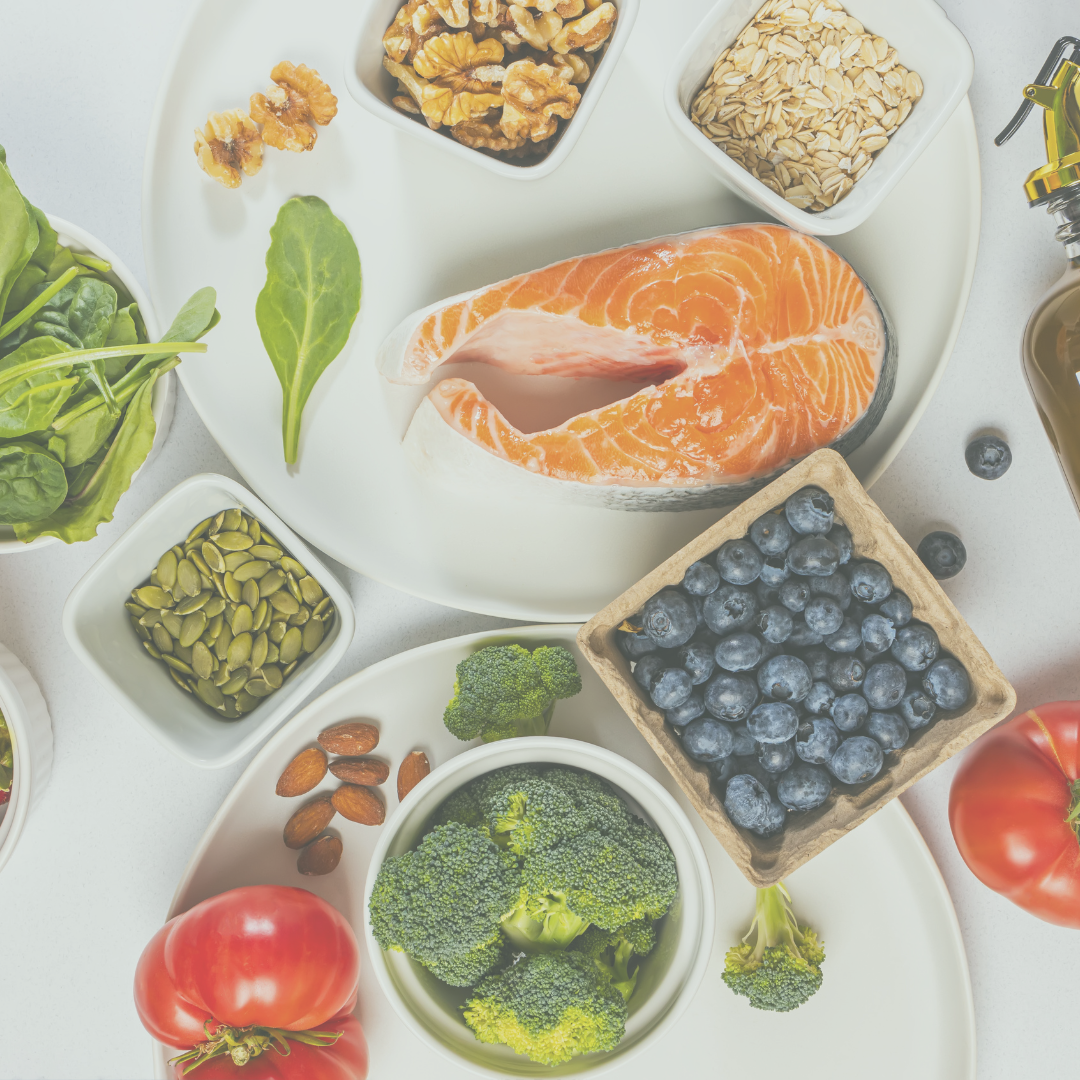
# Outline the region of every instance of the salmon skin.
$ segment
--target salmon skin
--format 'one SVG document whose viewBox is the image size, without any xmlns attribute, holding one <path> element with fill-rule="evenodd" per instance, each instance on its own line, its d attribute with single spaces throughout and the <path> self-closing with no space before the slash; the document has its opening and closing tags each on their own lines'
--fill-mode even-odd
<svg viewBox="0 0 1080 1080">
<path fill-rule="evenodd" d="M 800 459 L 825 446 L 849 454 L 876 428 L 893 393 L 896 364 L 895 336 L 870 289 L 845 260 L 812 237 L 770 223 L 711 228 L 576 258 L 443 302 L 411 316 L 389 336 L 379 353 L 379 370 L 390 382 L 420 385 L 439 380 L 420 405 L 404 438 L 405 452 L 418 468 L 442 480 L 471 484 L 488 493 L 556 498 L 627 510 L 690 510 L 740 501 Z M 575 416 L 557 427 L 533 433 L 520 432 L 470 383 L 443 366 L 478 361 L 513 372 L 652 383 L 622 400 Z"/>
</svg>

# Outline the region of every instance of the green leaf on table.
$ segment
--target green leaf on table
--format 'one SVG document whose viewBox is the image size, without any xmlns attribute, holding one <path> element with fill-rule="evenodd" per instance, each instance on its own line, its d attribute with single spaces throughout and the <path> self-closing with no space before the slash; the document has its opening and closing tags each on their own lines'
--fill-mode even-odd
<svg viewBox="0 0 1080 1080">
<path fill-rule="evenodd" d="M 48 450 L 31 441 L 16 441 L 0 445 L 0 523 L 14 524 L 32 517 L 44 517 L 54 512 L 62 503 L 68 492 L 68 481 L 62 465 Z"/>
<path fill-rule="evenodd" d="M 48 427 L 61 409 L 78 381 L 77 377 L 71 377 L 72 365 L 66 364 L 49 370 L 27 375 L 0 393 L 0 438 L 17 438 Z M 28 341 L 0 360 L 0 374 L 21 364 L 60 355 L 72 351 L 65 343 L 54 337 L 38 337 Z"/>
</svg>

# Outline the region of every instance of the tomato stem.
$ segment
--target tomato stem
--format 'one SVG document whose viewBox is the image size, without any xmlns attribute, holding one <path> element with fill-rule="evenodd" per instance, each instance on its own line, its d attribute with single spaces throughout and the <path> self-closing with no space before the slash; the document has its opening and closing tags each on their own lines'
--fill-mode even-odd
<svg viewBox="0 0 1080 1080">
<path fill-rule="evenodd" d="M 244 1066 L 253 1058 L 271 1049 L 286 1057 L 291 1053 L 289 1040 L 319 1047 L 331 1046 L 342 1036 L 342 1032 L 308 1030 L 300 1032 L 259 1026 L 236 1028 L 222 1025 L 211 1028 L 218 1022 L 209 1019 L 204 1025 L 206 1041 L 198 1044 L 191 1050 L 170 1060 L 169 1064 L 185 1063 L 181 1075 L 186 1075 L 208 1060 L 228 1054 L 236 1066 Z"/>
<path fill-rule="evenodd" d="M 1073 802 L 1070 811 L 1065 820 L 1072 828 L 1077 837 L 1079 843 L 1080 841 L 1080 778 L 1070 784 L 1070 789 Z"/>
</svg>

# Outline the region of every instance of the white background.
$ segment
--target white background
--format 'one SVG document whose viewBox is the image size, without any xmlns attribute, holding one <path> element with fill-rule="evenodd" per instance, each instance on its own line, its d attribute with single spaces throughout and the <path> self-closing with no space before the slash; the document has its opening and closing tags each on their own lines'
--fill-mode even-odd
<svg viewBox="0 0 1080 1080">
<path fill-rule="evenodd" d="M 163 453 L 121 503 L 116 518 L 92 543 L 0 558 L 0 639 L 21 658 L 41 686 L 53 716 L 57 756 L 52 783 L 0 880 L 0 1078 L 144 1077 L 150 1075 L 149 1046 L 132 1006 L 131 979 L 138 954 L 161 921 L 188 854 L 243 766 L 210 773 L 179 762 L 134 724 L 78 664 L 61 635 L 60 616 L 66 595 L 85 571 L 137 516 L 180 480 L 204 469 L 235 475 L 181 392 L 176 419 Z M 1018 352 L 1023 325 L 1042 293 L 1064 269 L 1046 215 L 1028 210 L 1019 185 L 1044 157 L 1037 123 L 999 150 L 992 143 L 1058 36 L 1080 33 L 1075 0 L 944 0 L 943 7 L 972 43 L 977 65 L 972 95 L 984 168 L 982 245 L 971 300 L 957 347 L 940 389 L 910 441 L 872 494 L 912 544 L 933 527 L 952 527 L 968 544 L 969 568 L 945 588 L 1017 688 L 1021 708 L 1077 696 L 1080 646 L 1080 524 L 1022 380 Z M 0 136 L 17 181 L 31 201 L 102 238 L 145 281 L 139 218 L 143 151 L 159 77 L 188 8 L 186 0 L 25 3 L 0 0 Z M 982 1080 L 1036 1080 L 1071 1073 L 1075 1067 L 1075 997 L 1080 935 L 1036 921 L 980 885 L 958 858 L 945 812 L 953 766 L 945 766 L 903 797 L 941 866 L 957 907 L 971 965 Z M 426 603 L 339 568 L 358 608 L 358 637 L 324 688 L 384 657 L 429 641 L 508 624 Z M 991 485 L 969 476 L 961 455 L 970 435 L 989 427 L 1007 433 L 1016 461 L 1006 478 Z M 297 19 L 318 19 L 319 3 L 297 4 Z M 668 5 L 678 19 L 679 0 L 645 0 Z M 758 1077 L 768 1078 L 767 1049 Z"/>
</svg>

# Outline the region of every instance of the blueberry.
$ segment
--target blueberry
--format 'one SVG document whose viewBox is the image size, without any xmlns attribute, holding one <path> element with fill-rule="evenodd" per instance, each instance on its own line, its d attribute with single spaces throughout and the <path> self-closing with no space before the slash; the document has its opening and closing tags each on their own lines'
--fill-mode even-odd
<svg viewBox="0 0 1080 1080">
<path fill-rule="evenodd" d="M 946 531 L 934 531 L 925 536 L 917 548 L 918 556 L 934 577 L 940 580 L 950 579 L 962 571 L 967 561 L 967 550 L 958 536 Z"/>
<path fill-rule="evenodd" d="M 684 703 L 672 709 L 665 710 L 665 720 L 675 728 L 682 728 L 705 713 L 705 707 L 702 694 L 696 690 Z"/>
<path fill-rule="evenodd" d="M 836 600 L 829 596 L 818 595 L 812 598 L 808 603 L 804 613 L 804 618 L 807 625 L 813 632 L 823 636 L 837 632 L 844 620 L 844 612 Z"/>
<path fill-rule="evenodd" d="M 684 591 L 695 596 L 703 596 L 710 595 L 719 587 L 721 579 L 718 571 L 711 564 L 701 561 L 693 563 L 686 571 L 681 584 Z"/>
<path fill-rule="evenodd" d="M 779 599 L 781 604 L 789 610 L 798 613 L 803 612 L 812 595 L 808 582 L 796 579 L 790 579 L 779 588 Z"/>
<path fill-rule="evenodd" d="M 810 692 L 802 703 L 804 708 L 813 715 L 821 716 L 830 714 L 837 695 L 831 686 L 826 681 L 815 681 L 812 686 Z"/>
<path fill-rule="evenodd" d="M 725 541 L 715 556 L 716 568 L 724 580 L 735 585 L 747 585 L 758 579 L 765 557 L 751 542 L 743 539 Z"/>
<path fill-rule="evenodd" d="M 757 744 L 750 735 L 748 730 L 745 724 L 740 724 L 732 727 L 732 732 L 735 740 L 733 751 L 733 756 L 752 756 L 756 754 Z"/>
<path fill-rule="evenodd" d="M 770 807 L 765 822 L 751 831 L 762 837 L 771 837 L 782 832 L 786 823 L 787 812 L 783 805 L 775 797 L 770 800 Z"/>
<path fill-rule="evenodd" d="M 888 660 L 872 664 L 867 670 L 861 690 L 872 709 L 883 711 L 891 709 L 898 705 L 907 690 L 907 676 L 903 668 L 893 661 Z"/>
<path fill-rule="evenodd" d="M 851 592 L 856 599 L 869 604 L 877 604 L 885 600 L 890 594 L 893 588 L 891 576 L 887 570 L 877 562 L 865 561 L 855 565 L 850 572 Z"/>
<path fill-rule="evenodd" d="M 862 643 L 862 633 L 860 624 L 853 619 L 845 617 L 838 631 L 824 637 L 824 643 L 827 649 L 839 653 L 852 653 L 859 649 Z"/>
<path fill-rule="evenodd" d="M 745 720 L 759 699 L 758 689 L 753 679 L 746 676 L 719 674 L 706 685 L 704 692 L 705 706 L 712 715 L 730 722 L 737 722 Z"/>
<path fill-rule="evenodd" d="M 734 738 L 729 725 L 708 716 L 694 719 L 682 729 L 682 744 L 687 753 L 696 760 L 704 762 L 713 762 L 730 755 L 734 746 Z"/>
<path fill-rule="evenodd" d="M 1004 440 L 996 436 L 988 435 L 976 439 L 967 446 L 965 453 L 965 459 L 969 469 L 975 476 L 988 480 L 997 480 L 1007 472 L 1012 462 L 1011 449 Z"/>
<path fill-rule="evenodd" d="M 694 685 L 689 674 L 680 667 L 668 667 L 655 678 L 649 691 L 654 704 L 661 710 L 673 709 L 685 702 L 692 694 Z"/>
<path fill-rule="evenodd" d="M 841 732 L 848 733 L 858 730 L 868 718 L 870 710 L 868 702 L 862 695 L 852 693 L 838 697 L 833 706 L 831 714 L 834 723 Z"/>
<path fill-rule="evenodd" d="M 840 553 L 840 565 L 846 565 L 850 560 L 853 554 L 853 543 L 849 530 L 843 525 L 837 522 L 827 534 L 827 538 L 837 547 Z"/>
<path fill-rule="evenodd" d="M 782 773 L 790 767 L 795 758 L 795 747 L 793 742 L 790 740 L 783 743 L 761 744 L 757 755 L 759 763 L 765 771 L 774 774 Z"/>
<path fill-rule="evenodd" d="M 737 774 L 744 774 L 754 778 L 769 792 L 774 791 L 777 777 L 763 769 L 757 758 L 757 745 L 751 755 L 735 759 L 738 766 Z"/>
<path fill-rule="evenodd" d="M 876 741 L 866 736 L 854 736 L 843 741 L 828 763 L 828 768 L 835 778 L 845 784 L 857 784 L 870 780 L 880 772 L 884 759 L 883 751 Z"/>
<path fill-rule="evenodd" d="M 745 631 L 727 636 L 718 642 L 714 650 L 717 666 L 726 671 L 733 672 L 753 671 L 763 660 L 763 642 L 756 634 Z"/>
<path fill-rule="evenodd" d="M 779 589 L 765 584 L 760 577 L 753 585 L 753 591 L 756 598 L 759 610 L 775 605 L 778 601 L 779 595 Z"/>
<path fill-rule="evenodd" d="M 664 670 L 672 666 L 672 654 L 666 650 L 647 654 L 636 662 L 633 672 L 634 678 L 643 689 L 650 690 L 657 675 Z"/>
<path fill-rule="evenodd" d="M 777 786 L 777 796 L 780 802 L 792 810 L 808 811 L 824 803 L 831 792 L 832 784 L 831 777 L 825 768 L 799 761 L 780 777 Z"/>
<path fill-rule="evenodd" d="M 839 551 L 833 543 L 822 536 L 808 536 L 794 543 L 787 553 L 787 563 L 792 572 L 801 576 L 817 576 L 824 577 L 832 575 L 839 565 Z"/>
<path fill-rule="evenodd" d="M 794 626 L 794 620 L 792 614 L 785 607 L 775 606 L 766 609 L 759 614 L 756 623 L 758 629 L 765 640 L 771 643 L 780 644 L 786 641 L 791 634 Z"/>
<path fill-rule="evenodd" d="M 817 487 L 809 486 L 789 497 L 784 506 L 784 511 L 788 522 L 796 532 L 804 535 L 828 533 L 834 522 L 834 501 L 826 492 Z"/>
<path fill-rule="evenodd" d="M 858 689 L 862 685 L 866 672 L 865 666 L 858 658 L 850 654 L 841 654 L 833 657 L 829 663 L 827 676 L 830 683 L 838 693 L 845 694 Z"/>
<path fill-rule="evenodd" d="M 617 639 L 620 650 L 630 659 L 637 659 L 649 653 L 655 652 L 659 647 L 647 634 L 626 632 L 619 630 Z"/>
<path fill-rule="evenodd" d="M 719 794 L 722 801 L 727 782 L 734 776 L 744 771 L 736 757 L 733 755 L 708 763 L 714 787 L 719 789 Z"/>
<path fill-rule="evenodd" d="M 794 620 L 793 630 L 786 643 L 789 648 L 800 649 L 820 645 L 823 641 L 823 636 L 810 628 L 803 618 Z"/>
<path fill-rule="evenodd" d="M 971 682 L 966 669 L 957 660 L 947 657 L 937 661 L 927 672 L 922 683 L 923 688 L 938 707 L 947 710 L 959 709 L 967 702 L 971 694 Z"/>
<path fill-rule="evenodd" d="M 936 704 L 924 690 L 917 688 L 904 695 L 898 707 L 898 712 L 910 729 L 917 730 L 926 726 L 932 721 L 936 711 Z"/>
<path fill-rule="evenodd" d="M 749 538 L 765 556 L 780 556 L 786 552 L 794 537 L 793 531 L 785 517 L 781 514 L 770 512 L 757 519 L 749 528 Z"/>
<path fill-rule="evenodd" d="M 911 621 L 913 612 L 911 601 L 904 593 L 895 590 L 887 599 L 879 605 L 878 611 L 889 619 L 895 628 L 899 629 L 905 626 Z"/>
<path fill-rule="evenodd" d="M 866 726 L 866 733 L 878 743 L 882 749 L 887 752 L 899 749 L 905 745 L 908 740 L 910 732 L 906 723 L 897 714 L 890 712 L 875 712 L 871 713 Z"/>
<path fill-rule="evenodd" d="M 882 653 L 891 648 L 896 636 L 896 629 L 892 621 L 887 617 L 881 614 L 873 614 L 866 617 L 862 622 L 860 630 L 861 641 L 871 655 Z"/>
<path fill-rule="evenodd" d="M 853 601 L 848 577 L 842 571 L 838 570 L 827 577 L 812 577 L 809 581 L 811 594 L 829 596 L 836 601 L 846 613 Z"/>
<path fill-rule="evenodd" d="M 768 587 L 777 589 L 789 578 L 790 573 L 784 556 L 769 556 L 764 562 L 759 577 L 759 581 Z"/>
<path fill-rule="evenodd" d="M 760 704 L 751 713 L 747 725 L 748 734 L 757 742 L 772 744 L 786 742 L 794 737 L 799 726 L 798 714 L 792 706 L 782 702 L 771 701 Z"/>
<path fill-rule="evenodd" d="M 796 737 L 795 748 L 800 759 L 808 763 L 822 765 L 826 764 L 832 757 L 841 742 L 842 736 L 831 720 L 826 718 L 815 718 L 800 724 Z"/>
<path fill-rule="evenodd" d="M 756 828 L 766 825 L 770 815 L 772 800 L 769 792 L 763 784 L 752 775 L 741 774 L 733 777 L 728 781 L 724 797 L 724 807 L 730 819 L 735 825 L 745 828 Z"/>
<path fill-rule="evenodd" d="M 670 648 L 677 647 L 690 640 L 698 626 L 698 618 L 694 605 L 688 597 L 673 589 L 665 589 L 645 603 L 642 613 L 642 618 L 645 631 L 659 646 Z"/>
<path fill-rule="evenodd" d="M 896 639 L 890 650 L 891 655 L 909 672 L 923 671 L 929 667 L 937 657 L 940 645 L 936 632 L 924 623 L 914 621 L 897 631 Z"/>
<path fill-rule="evenodd" d="M 716 592 L 705 598 L 704 605 L 704 619 L 709 629 L 720 635 L 747 628 L 751 625 L 758 611 L 758 607 L 754 594 L 747 590 L 730 585 L 722 585 Z"/>
<path fill-rule="evenodd" d="M 831 658 L 829 650 L 822 645 L 806 648 L 801 655 L 809 670 L 813 681 L 821 681 L 827 679 L 828 664 Z"/>
<path fill-rule="evenodd" d="M 706 683 L 715 670 L 714 647 L 710 641 L 696 638 L 676 651 L 676 662 L 686 670 L 695 686 Z"/>
<path fill-rule="evenodd" d="M 801 701 L 809 694 L 813 682 L 807 665 L 797 657 L 783 654 L 772 658 L 762 664 L 757 673 L 758 685 L 763 694 L 780 702 Z"/>
</svg>

